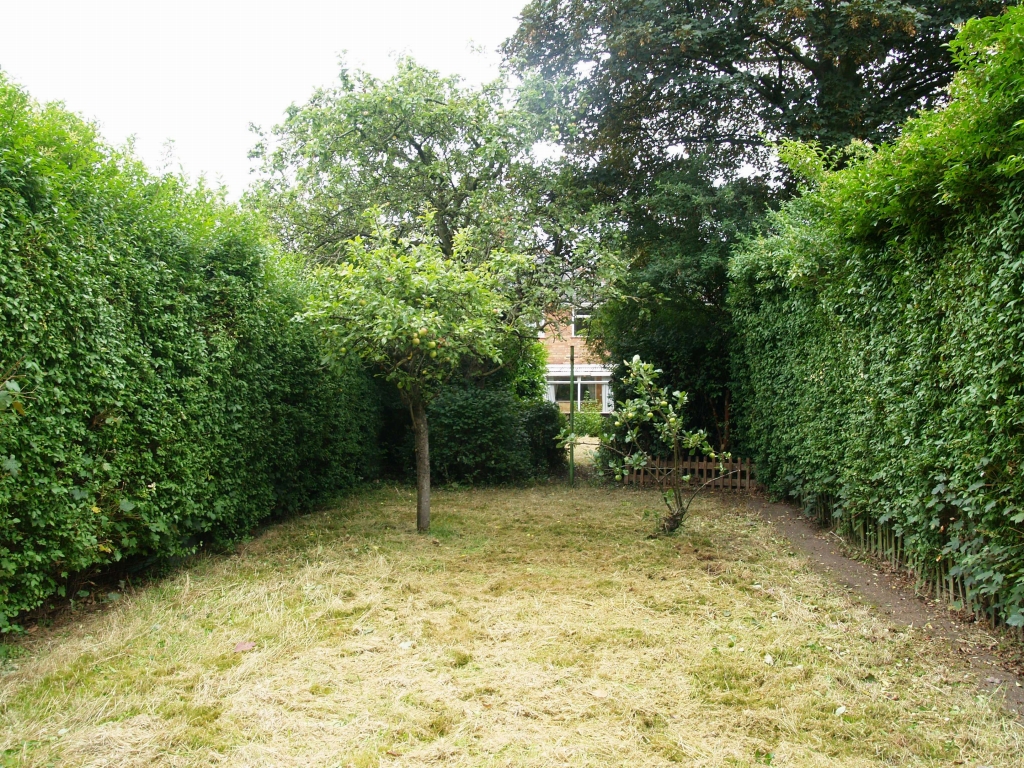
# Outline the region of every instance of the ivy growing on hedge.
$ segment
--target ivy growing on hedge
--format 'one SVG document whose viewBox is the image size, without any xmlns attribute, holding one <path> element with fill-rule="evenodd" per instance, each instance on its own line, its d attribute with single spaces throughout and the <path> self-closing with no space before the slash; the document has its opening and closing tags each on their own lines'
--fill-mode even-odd
<svg viewBox="0 0 1024 768">
<path fill-rule="evenodd" d="M 790 147 L 791 158 L 816 182 L 816 189 L 789 204 L 772 219 L 771 232 L 750 242 L 733 261 L 731 301 L 741 346 L 736 358 L 737 401 L 745 446 L 756 454 L 760 476 L 775 492 L 795 495 L 810 503 L 827 497 L 841 520 L 886 524 L 903 538 L 911 564 L 926 578 L 936 569 L 966 586 L 968 603 L 1018 626 L 1024 625 L 1024 9 L 1013 7 L 1002 16 L 969 22 L 953 45 L 960 69 L 947 107 L 911 120 L 900 139 L 835 172 L 825 172 L 819 156 Z"/>
<path fill-rule="evenodd" d="M 151 176 L 137 161 L 102 144 L 91 126 L 57 106 L 39 107 L 20 89 L 0 78 L 0 379 L 6 371 L 10 381 L 0 414 L 0 627 L 60 589 L 68 575 L 138 555 L 184 555 L 204 544 L 235 538 L 275 511 L 299 509 L 376 471 L 377 391 L 362 372 L 328 373 L 319 366 L 321 353 L 311 330 L 290 321 L 302 299 L 297 273 L 273 255 L 259 223 L 202 187 L 192 188 L 177 178 Z"/>
</svg>

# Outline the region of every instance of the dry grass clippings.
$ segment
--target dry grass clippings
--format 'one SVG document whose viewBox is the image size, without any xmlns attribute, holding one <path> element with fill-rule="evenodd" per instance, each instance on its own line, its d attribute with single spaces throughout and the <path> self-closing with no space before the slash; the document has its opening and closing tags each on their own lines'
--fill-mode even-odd
<svg viewBox="0 0 1024 768">
<path fill-rule="evenodd" d="M 180 573 L 127 596 L 110 609 L 17 644 L 24 655 L 9 654 L 1 681 L 3 765 L 56 766 L 451 766 L 870 766 L 1022 765 L 1020 725 L 968 682 L 956 659 L 912 630 L 896 630 L 816 572 L 765 524 L 722 496 L 703 499 L 679 536 L 650 539 L 657 495 L 612 489 L 542 487 L 436 492 L 431 536 L 414 534 L 414 495 L 403 487 L 349 497 L 336 508 L 277 525 L 230 556 L 202 557 Z"/>
</svg>

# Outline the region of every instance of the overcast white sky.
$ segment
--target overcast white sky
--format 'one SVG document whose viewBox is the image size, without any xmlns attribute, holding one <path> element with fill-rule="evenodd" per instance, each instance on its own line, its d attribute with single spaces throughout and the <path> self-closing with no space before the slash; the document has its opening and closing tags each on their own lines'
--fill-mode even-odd
<svg viewBox="0 0 1024 768">
<path fill-rule="evenodd" d="M 154 169 L 162 165 L 167 140 L 174 140 L 175 161 L 188 173 L 228 184 L 233 198 L 239 196 L 250 178 L 247 152 L 255 142 L 248 128 L 250 122 L 268 128 L 279 121 L 288 104 L 305 101 L 315 86 L 330 84 L 336 75 L 338 55 L 347 50 L 346 61 L 384 77 L 392 72 L 394 53 L 409 53 L 423 64 L 477 83 L 496 77 L 500 60 L 494 49 L 516 29 L 516 17 L 527 0 L 340 0 L 336 2 L 249 0 L 0 0 L 0 68 L 39 101 L 62 100 L 69 108 L 99 123 L 106 139 L 118 145 L 134 134 L 138 154 Z"/>
</svg>

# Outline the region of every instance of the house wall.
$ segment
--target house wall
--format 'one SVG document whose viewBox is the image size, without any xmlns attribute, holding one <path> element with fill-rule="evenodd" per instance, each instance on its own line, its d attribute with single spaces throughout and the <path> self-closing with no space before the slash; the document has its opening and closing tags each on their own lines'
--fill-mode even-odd
<svg viewBox="0 0 1024 768">
<path fill-rule="evenodd" d="M 558 404 L 563 412 L 568 413 L 570 403 L 563 397 L 570 381 L 570 347 L 574 348 L 574 356 L 577 403 L 585 399 L 584 394 L 587 384 L 594 384 L 591 390 L 596 401 L 600 403 L 602 412 L 607 413 L 613 409 L 613 399 L 610 384 L 611 368 L 604 363 L 601 356 L 590 349 L 587 345 L 585 336 L 575 336 L 569 315 L 549 320 L 549 324 L 539 336 L 547 352 L 547 399 Z M 563 399 L 558 398 L 558 393 L 562 393 Z"/>
<path fill-rule="evenodd" d="M 554 320 L 550 320 L 540 338 L 547 351 L 549 365 L 569 364 L 570 346 L 575 347 L 574 355 L 576 364 L 594 364 L 601 365 L 605 362 L 587 346 L 586 337 L 582 336 L 571 336 L 572 326 L 567 317 Z"/>
</svg>

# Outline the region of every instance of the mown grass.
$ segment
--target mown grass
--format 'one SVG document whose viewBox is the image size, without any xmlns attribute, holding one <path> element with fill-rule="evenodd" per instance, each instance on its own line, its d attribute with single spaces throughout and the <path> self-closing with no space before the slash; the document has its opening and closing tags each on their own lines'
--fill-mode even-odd
<svg viewBox="0 0 1024 768">
<path fill-rule="evenodd" d="M 814 571 L 739 502 L 723 496 L 704 499 L 680 536 L 649 539 L 657 496 L 630 491 L 550 487 L 437 492 L 432 535 L 415 535 L 412 490 L 390 489 L 358 495 L 333 509 L 275 526 L 230 556 L 205 557 L 168 579 L 124 597 L 113 608 L 19 644 L 25 655 L 8 653 L 0 689 L 3 765 L 35 766 L 410 766 L 428 764 L 459 766 L 870 766 L 1022 765 L 1020 725 L 968 682 L 958 661 L 910 630 L 896 630 Z M 233 650 L 243 640 L 257 644 L 250 652 Z"/>
</svg>

